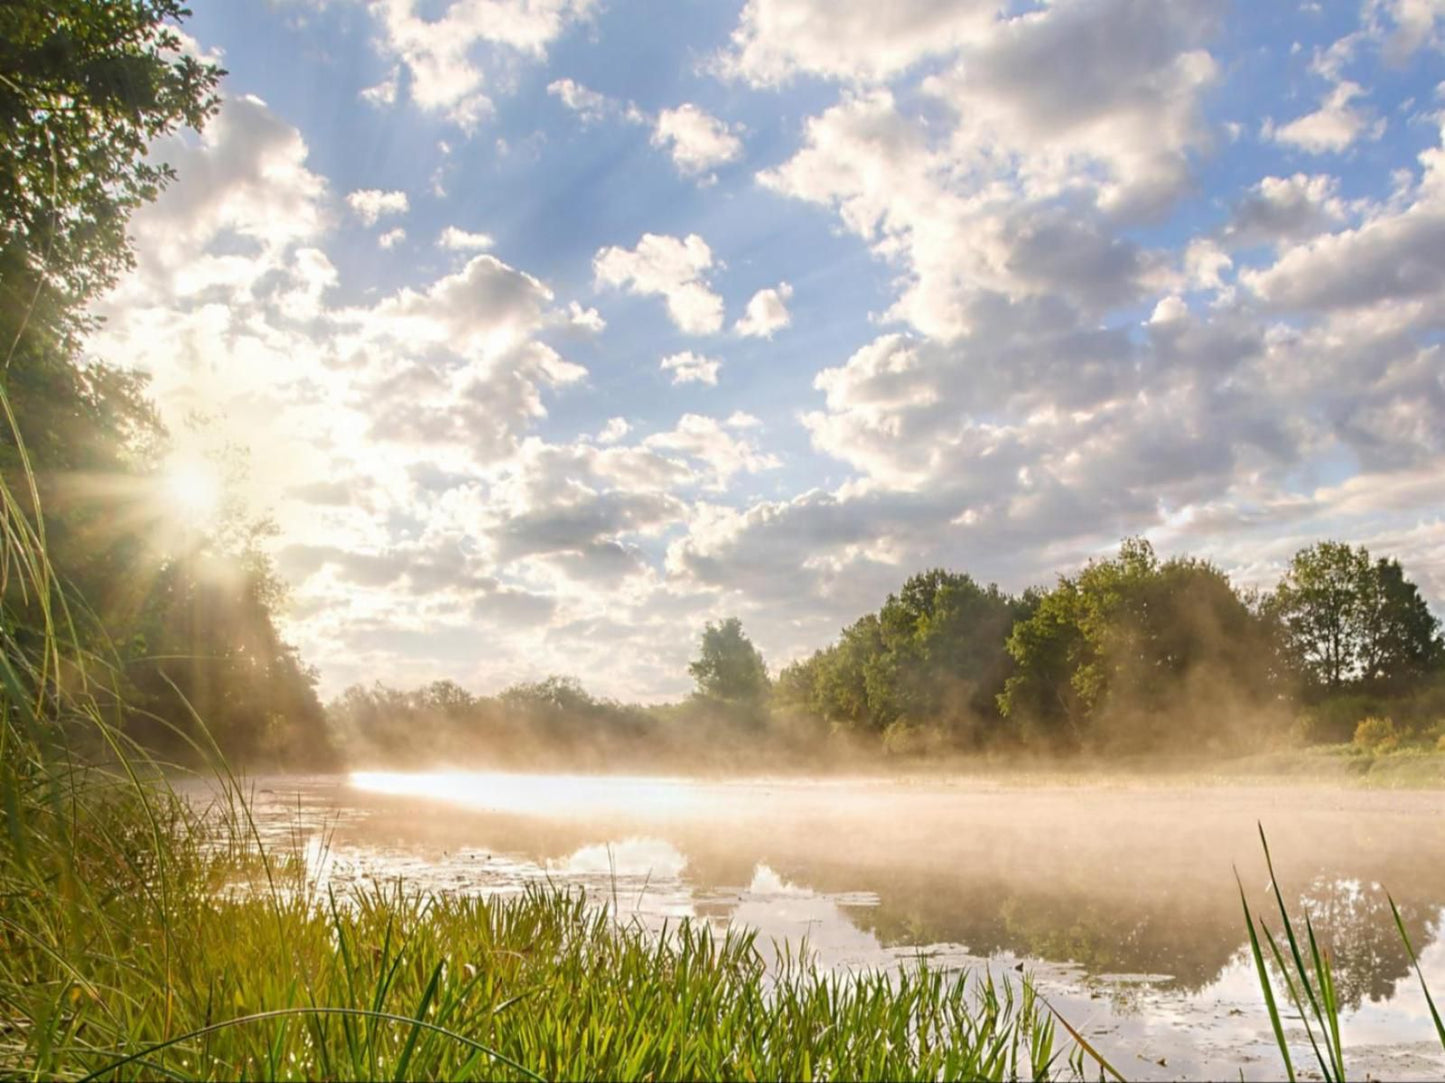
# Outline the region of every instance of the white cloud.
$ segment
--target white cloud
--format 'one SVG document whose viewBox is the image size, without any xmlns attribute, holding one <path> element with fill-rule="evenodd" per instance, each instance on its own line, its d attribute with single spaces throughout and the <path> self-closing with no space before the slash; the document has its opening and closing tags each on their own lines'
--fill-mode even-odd
<svg viewBox="0 0 1445 1083">
<path fill-rule="evenodd" d="M 686 103 L 674 109 L 663 109 L 657 118 L 651 140 L 654 146 L 667 149 L 678 171 L 685 176 L 705 176 L 717 166 L 737 160 L 742 154 L 742 142 L 725 123 L 693 104 Z"/>
<path fill-rule="evenodd" d="M 439 236 L 437 243 L 440 247 L 453 250 L 480 251 L 491 248 L 494 242 L 492 237 L 484 233 L 466 231 L 453 226 L 447 226 Z"/>
<path fill-rule="evenodd" d="M 682 416 L 673 430 L 648 437 L 643 442 L 644 448 L 677 453 L 698 461 L 712 473 L 711 488 L 724 489 L 737 473 L 752 473 L 775 468 L 781 464 L 775 456 L 763 452 L 751 441 L 728 432 L 715 418 L 690 413 Z"/>
<path fill-rule="evenodd" d="M 588 335 L 600 334 L 607 326 L 606 321 L 595 308 L 585 308 L 575 300 L 568 303 L 567 318 L 567 324 L 576 331 Z"/>
<path fill-rule="evenodd" d="M 377 0 L 371 7 L 378 25 L 378 48 L 386 55 L 394 58 L 408 71 L 411 100 L 423 110 L 437 113 L 465 129 L 471 129 L 492 112 L 493 105 L 486 91 L 486 77 L 479 54 L 484 47 L 501 48 L 523 57 L 542 59 L 548 46 L 569 26 L 591 15 L 594 0 L 450 0 L 433 19 L 420 13 L 418 0 Z"/>
<path fill-rule="evenodd" d="M 604 118 L 617 110 L 617 105 L 613 100 L 570 79 L 565 78 L 554 81 L 547 86 L 547 93 L 556 97 L 570 110 L 578 114 L 585 123 L 592 123 Z"/>
<path fill-rule="evenodd" d="M 384 249 L 389 249 L 403 242 L 406 237 L 406 231 L 400 227 L 389 230 L 378 237 L 378 245 Z"/>
<path fill-rule="evenodd" d="M 1188 305 L 1177 295 L 1170 295 L 1160 300 L 1156 305 L 1148 322 L 1152 324 L 1165 324 L 1186 318 L 1189 313 Z"/>
<path fill-rule="evenodd" d="M 595 253 L 595 285 L 665 301 L 672 323 L 692 334 L 794 332 L 797 349 L 749 348 L 814 377 L 814 391 L 769 402 L 767 411 L 658 417 L 658 395 L 635 395 L 654 357 L 674 379 L 718 379 L 718 362 L 650 320 L 598 341 L 604 318 L 529 271 L 527 214 L 506 237 L 515 265 L 489 253 L 481 235 L 429 223 L 438 250 L 387 267 L 410 278 L 379 285 L 343 260 L 336 216 L 354 214 L 310 164 L 302 136 L 254 98 L 231 99 L 202 136 L 157 147 L 181 179 L 133 219 L 139 267 L 104 305 L 89 351 L 148 372 L 164 417 L 177 431 L 191 406 L 211 411 L 215 439 L 250 444 L 257 506 L 275 506 L 295 601 L 293 632 L 329 689 L 379 672 L 396 684 L 445 675 L 483 689 L 557 670 L 575 672 L 603 694 L 661 696 L 684 690 L 691 631 L 720 612 L 738 612 L 773 664 L 820 645 L 919 567 L 947 564 L 1017 589 L 1110 548 L 1127 532 L 1210 555 L 1265 584 L 1298 543 L 1345 536 L 1406 557 L 1411 574 L 1445 599 L 1445 522 L 1435 511 L 1444 474 L 1445 149 L 1402 163 L 1396 140 L 1378 145 L 1380 196 L 1356 199 L 1360 178 L 1312 170 L 1214 186 L 1255 164 L 1245 143 L 1213 145 L 1211 87 L 1240 69 L 1211 1 L 965 4 L 751 0 L 723 66 L 757 84 L 811 75 L 843 84 L 761 182 L 847 232 L 878 264 L 861 272 L 837 238 L 826 247 L 832 266 L 788 270 L 849 307 L 881 285 L 881 309 L 809 327 L 782 283 L 723 306 L 714 251 L 686 228 Z M 384 38 L 378 105 L 409 99 L 436 119 L 464 120 L 516 84 L 556 37 L 544 26 L 531 45 L 506 19 L 560 12 L 559 35 L 585 9 L 548 0 L 386 0 L 370 8 Z M 1438 45 L 1439 20 L 1416 0 L 1369 0 L 1356 32 L 1316 56 L 1314 75 L 1367 88 L 1344 107 L 1423 117 L 1369 66 Z M 653 207 L 670 224 L 684 211 L 760 275 L 777 266 L 748 230 L 755 193 L 732 189 L 687 208 Z M 655 128 L 659 119 L 560 79 L 549 91 L 570 109 Z M 391 39 L 386 20 L 398 10 L 415 26 Z M 1223 222 L 1177 241 L 1179 222 Z M 509 169 L 538 147 L 517 135 Z M 401 235 L 377 210 L 378 244 Z M 577 268 L 547 262 L 558 283 L 575 281 Z M 1282 108 L 1250 90 L 1255 117 Z M 460 195 L 464 154 L 454 154 L 450 186 Z M 813 454 L 782 431 L 798 421 Z M 436 162 L 417 162 L 416 196 Z M 1196 168 L 1217 151 L 1227 169 Z M 497 21 L 474 35 L 485 6 Z"/>
<path fill-rule="evenodd" d="M 1367 310 L 1397 329 L 1439 327 L 1445 307 L 1445 146 L 1438 145 L 1420 154 L 1423 169 L 1414 191 L 1407 191 L 1402 206 L 1379 210 L 1357 227 L 1313 236 L 1283 249 L 1274 265 L 1242 273 L 1239 279 L 1270 307 L 1352 315 L 1354 320 Z"/>
<path fill-rule="evenodd" d="M 349 193 L 346 198 L 346 202 L 356 216 L 367 226 L 375 225 L 381 217 L 404 214 L 409 210 L 409 199 L 405 191 L 384 191 L 376 189 L 363 189 Z"/>
<path fill-rule="evenodd" d="M 774 333 L 789 326 L 792 319 L 785 304 L 792 296 L 792 286 L 786 282 L 782 282 L 777 287 L 758 290 L 748 303 L 744 315 L 734 324 L 734 331 L 744 336 L 771 338 Z"/>
<path fill-rule="evenodd" d="M 1016 196 L 1005 182 L 974 191 L 978 178 L 955 162 L 947 148 L 930 148 L 921 125 L 900 114 L 889 91 L 878 91 L 848 99 L 808 122 L 805 146 L 783 165 L 760 176 L 761 183 L 781 193 L 834 207 L 847 227 L 871 243 L 876 253 L 903 266 L 902 293 L 888 315 L 909 322 L 929 336 L 951 338 L 966 332 L 975 320 L 975 309 L 994 293 L 1013 298 L 1057 294 L 1091 310 L 1103 310 L 1134 297 L 1148 265 L 1135 244 L 1111 234 L 1103 223 L 1077 212 Z"/>
<path fill-rule="evenodd" d="M 597 441 L 601 444 L 607 445 L 616 443 L 626 436 L 631 430 L 631 424 L 623 417 L 613 417 L 608 420 L 601 431 L 597 435 Z"/>
<path fill-rule="evenodd" d="M 1266 127 L 1266 133 L 1276 141 L 1288 144 L 1312 154 L 1339 153 L 1347 149 L 1360 137 L 1377 139 L 1385 132 L 1384 118 L 1375 118 L 1369 111 L 1350 104 L 1365 94 L 1363 88 L 1355 82 L 1342 79 L 1324 98 L 1319 109 L 1278 127 Z"/>
<path fill-rule="evenodd" d="M 1344 221 L 1347 216 L 1345 204 L 1338 194 L 1338 181 L 1330 175 L 1297 173 L 1289 177 L 1266 176 L 1252 188 L 1236 206 L 1226 232 L 1231 243 L 1238 245 L 1281 242 L 1308 238 Z"/>
<path fill-rule="evenodd" d="M 1370 20 L 1370 31 L 1378 38 L 1383 40 L 1384 55 L 1387 61 L 1396 64 L 1402 63 L 1418 50 L 1425 48 L 1441 49 L 1445 38 L 1445 0 L 1368 0 L 1366 10 Z"/>
<path fill-rule="evenodd" d="M 722 364 L 720 360 L 703 356 L 689 351 L 664 357 L 660 363 L 661 370 L 672 373 L 672 381 L 674 385 L 694 382 L 716 387 L 718 377 L 718 372 Z"/>
<path fill-rule="evenodd" d="M 720 60 L 721 70 L 759 85 L 776 85 L 804 73 L 840 79 L 881 80 L 900 73 L 927 57 L 948 53 L 988 32 L 999 5 L 988 0 L 955 0 L 946 4 L 931 0 L 894 0 L 888 4 L 859 0 L 747 0 L 729 49 Z"/>
<path fill-rule="evenodd" d="M 711 249 L 699 235 L 691 234 L 684 238 L 647 233 L 643 235 L 633 250 L 613 246 L 599 250 L 592 262 L 597 285 L 619 287 L 641 296 L 656 295 L 665 299 L 669 315 L 678 328 L 690 334 L 699 335 L 716 333 L 723 325 L 723 300 L 709 286 L 703 274 L 714 265 Z"/>
<path fill-rule="evenodd" d="M 399 76 L 399 69 L 393 66 L 382 81 L 372 86 L 363 89 L 360 93 L 361 99 L 371 105 L 377 107 L 389 106 L 395 103 L 397 97 Z"/>
</svg>

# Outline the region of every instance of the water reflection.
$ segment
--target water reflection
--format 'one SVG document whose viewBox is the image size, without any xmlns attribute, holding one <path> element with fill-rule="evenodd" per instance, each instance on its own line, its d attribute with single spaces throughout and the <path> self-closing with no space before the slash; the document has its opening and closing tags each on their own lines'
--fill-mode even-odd
<svg viewBox="0 0 1445 1083">
<path fill-rule="evenodd" d="M 397 878 L 434 890 L 512 892 L 538 880 L 585 887 L 593 897 L 654 925 L 681 917 L 745 924 L 758 931 L 760 946 L 805 940 L 826 966 L 880 965 L 923 952 L 944 966 L 1028 964 L 1069 1017 L 1137 1054 L 1131 1076 L 1209 1075 L 1238 1065 L 1265 1077 L 1278 1073 L 1249 960 L 1232 869 L 1237 867 L 1253 904 L 1264 908 L 1268 886 L 1254 823 L 1266 823 L 1282 882 L 1324 935 L 1336 968 L 1356 1070 L 1384 1076 L 1441 1075 L 1439 1051 L 1380 885 L 1389 885 L 1433 985 L 1445 989 L 1445 950 L 1437 941 L 1445 895 L 1445 830 L 1437 794 L 1305 788 L 998 785 L 968 779 L 889 784 L 875 780 L 711 782 L 504 775 L 369 775 L 355 779 L 276 780 L 258 795 L 258 816 L 279 839 L 308 834 L 308 863 L 318 879 Z"/>
</svg>

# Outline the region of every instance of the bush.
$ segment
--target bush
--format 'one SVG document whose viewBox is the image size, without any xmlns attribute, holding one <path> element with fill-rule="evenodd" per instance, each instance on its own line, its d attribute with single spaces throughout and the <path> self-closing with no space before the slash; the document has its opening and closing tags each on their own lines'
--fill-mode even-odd
<svg viewBox="0 0 1445 1083">
<path fill-rule="evenodd" d="M 1389 752 L 1398 747 L 1402 735 L 1391 718 L 1372 716 L 1361 720 L 1354 731 L 1353 743 L 1357 748 L 1377 752 Z"/>
</svg>

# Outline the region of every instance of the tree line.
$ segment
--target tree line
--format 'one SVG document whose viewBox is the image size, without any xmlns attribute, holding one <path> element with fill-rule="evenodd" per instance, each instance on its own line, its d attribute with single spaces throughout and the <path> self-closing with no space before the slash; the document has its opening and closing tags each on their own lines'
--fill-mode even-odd
<svg viewBox="0 0 1445 1083">
<path fill-rule="evenodd" d="M 1049 587 L 1011 595 L 962 573 L 936 569 L 913 575 L 880 608 L 845 627 L 835 642 L 771 675 L 737 617 L 706 625 L 690 668 L 695 692 L 679 703 L 647 707 L 591 697 L 575 680 L 560 678 L 516 686 L 495 697 L 475 697 L 447 681 L 407 694 L 380 686 L 351 688 L 328 709 L 336 742 L 352 754 L 384 762 L 454 762 L 601 764 L 683 760 L 732 763 L 787 754 L 806 762 L 862 754 L 920 755 L 977 752 L 1228 752 L 1286 740 L 1347 741 L 1365 719 L 1378 716 L 1434 742 L 1445 719 L 1445 647 L 1439 623 L 1398 561 L 1338 542 L 1323 541 L 1296 552 L 1275 589 L 1243 592 L 1213 563 L 1189 556 L 1160 559 L 1147 541 L 1136 538 Z"/>
</svg>

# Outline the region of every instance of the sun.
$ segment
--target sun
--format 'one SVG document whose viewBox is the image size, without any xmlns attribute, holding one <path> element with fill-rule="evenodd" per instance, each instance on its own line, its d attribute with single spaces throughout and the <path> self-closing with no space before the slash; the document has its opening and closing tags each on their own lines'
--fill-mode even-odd
<svg viewBox="0 0 1445 1083">
<path fill-rule="evenodd" d="M 177 513 L 193 524 L 214 520 L 220 509 L 222 498 L 222 480 L 219 474 L 210 464 L 193 460 L 173 460 L 168 466 L 163 476 L 164 493 Z"/>
</svg>

